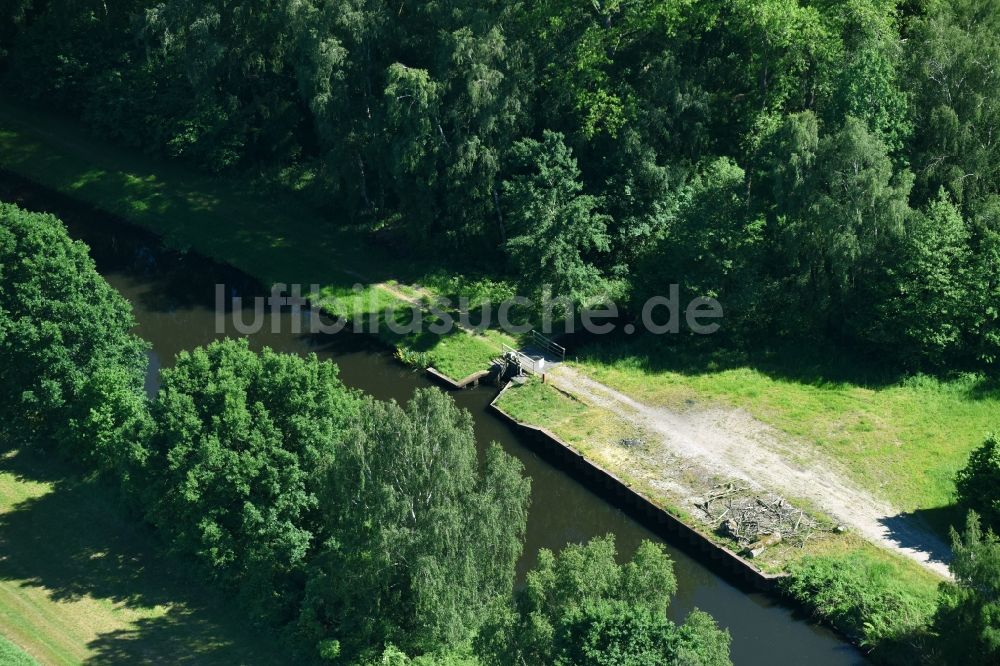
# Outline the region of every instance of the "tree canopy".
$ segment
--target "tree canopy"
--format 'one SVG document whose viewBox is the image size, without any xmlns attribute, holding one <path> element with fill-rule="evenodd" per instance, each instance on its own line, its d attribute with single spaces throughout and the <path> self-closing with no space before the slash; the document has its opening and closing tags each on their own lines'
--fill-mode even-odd
<svg viewBox="0 0 1000 666">
<path fill-rule="evenodd" d="M 301 628 L 317 640 L 339 640 L 348 654 L 356 654 L 367 646 L 392 643 L 412 654 L 428 651 L 439 645 L 454 645 L 471 638 L 488 608 L 510 597 L 515 565 L 522 548 L 530 488 L 518 462 L 493 445 L 479 465 L 470 415 L 437 389 L 421 389 L 406 406 L 369 400 L 362 405 L 359 423 L 350 432 L 333 465 L 327 467 L 323 496 L 325 541 L 307 590 Z"/>
<path fill-rule="evenodd" d="M 88 418 L 89 405 L 83 396 L 98 390 L 113 376 L 113 381 L 128 391 L 142 392 L 147 362 L 146 343 L 129 332 L 135 324 L 130 304 L 99 276 L 84 244 L 71 240 L 61 222 L 52 215 L 28 212 L 10 204 L 0 203 L 0 405 L 2 426 L 9 441 L 52 448 L 58 443 L 73 447 L 70 422 Z M 85 448 L 73 453 L 90 455 Z"/>
<path fill-rule="evenodd" d="M 75 112 L 101 135 L 216 170 L 232 170 L 301 192 L 326 210 L 336 210 L 399 250 L 468 261 L 535 294 L 544 284 L 581 303 L 613 296 L 626 316 L 638 313 L 649 294 L 664 294 L 674 282 L 726 306 L 724 333 L 732 345 L 807 340 L 863 349 L 905 367 L 990 366 L 1000 358 L 1000 288 L 997 281 L 1000 104 L 995 93 L 1000 51 L 998 0 L 807 2 L 803 0 L 684 1 L 399 3 L 321 0 L 119 2 L 110 5 L 72 0 L 4 0 L 0 68 L 5 87 Z"/>
<path fill-rule="evenodd" d="M 581 545 L 571 544 L 557 554 L 547 550 L 540 551 L 538 565 L 530 572 L 513 608 L 499 609 L 479 638 L 484 662 L 498 665 L 531 663 L 565 665 L 613 665 L 696 664 L 706 666 L 729 665 L 729 633 L 718 628 L 710 617 L 695 609 L 680 627 L 667 619 L 666 610 L 677 587 L 672 563 L 659 545 L 644 541 L 628 564 L 618 565 L 612 535 Z"/>
<path fill-rule="evenodd" d="M 939 606 L 933 622 L 938 654 L 949 660 L 961 655 L 961 663 L 977 666 L 996 663 L 1000 656 L 1000 539 L 990 530 L 983 531 L 977 514 L 970 511 L 964 531 L 960 533 L 952 529 L 953 560 L 949 566 L 955 581 L 942 583 Z"/>
</svg>

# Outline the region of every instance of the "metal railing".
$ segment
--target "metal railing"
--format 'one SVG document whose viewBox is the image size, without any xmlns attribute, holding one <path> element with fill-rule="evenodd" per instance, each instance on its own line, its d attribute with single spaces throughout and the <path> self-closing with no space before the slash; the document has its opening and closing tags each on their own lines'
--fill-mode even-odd
<svg viewBox="0 0 1000 666">
<path fill-rule="evenodd" d="M 520 351 L 502 343 L 502 351 L 505 356 L 515 358 L 522 370 L 533 373 L 538 373 L 538 363 L 540 359 L 535 359 Z"/>
<path fill-rule="evenodd" d="M 539 347 L 542 351 L 555 357 L 560 361 L 564 361 L 566 350 L 563 346 L 559 345 L 549 338 L 543 335 L 536 330 L 532 329 L 530 333 L 533 346 Z"/>
</svg>

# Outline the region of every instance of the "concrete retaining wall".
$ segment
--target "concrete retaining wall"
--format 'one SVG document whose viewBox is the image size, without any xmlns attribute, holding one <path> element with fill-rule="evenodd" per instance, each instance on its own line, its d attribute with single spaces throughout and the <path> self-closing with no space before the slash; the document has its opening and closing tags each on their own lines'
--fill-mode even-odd
<svg viewBox="0 0 1000 666">
<path fill-rule="evenodd" d="M 490 374 L 490 370 L 484 370 L 473 373 L 463 379 L 456 381 L 432 367 L 426 369 L 427 374 L 435 381 L 452 389 L 460 389 L 465 388 L 470 385 L 476 385 L 483 378 Z"/>
</svg>

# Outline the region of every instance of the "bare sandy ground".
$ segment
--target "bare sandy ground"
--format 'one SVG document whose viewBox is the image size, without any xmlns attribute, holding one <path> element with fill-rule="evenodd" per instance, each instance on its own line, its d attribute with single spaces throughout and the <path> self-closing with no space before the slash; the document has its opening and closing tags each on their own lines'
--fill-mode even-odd
<svg viewBox="0 0 1000 666">
<path fill-rule="evenodd" d="M 607 409 L 657 440 L 651 450 L 660 457 L 665 484 L 676 485 L 676 479 L 667 472 L 678 460 L 691 462 L 705 473 L 744 481 L 753 488 L 807 501 L 837 522 L 845 525 L 872 542 L 902 554 L 941 576 L 950 576 L 946 563 L 951 551 L 945 543 L 923 526 L 851 482 L 829 462 L 741 410 L 716 408 L 677 411 L 645 404 L 587 377 L 571 367 L 560 365 L 547 374 L 552 383 L 585 402 Z"/>
</svg>

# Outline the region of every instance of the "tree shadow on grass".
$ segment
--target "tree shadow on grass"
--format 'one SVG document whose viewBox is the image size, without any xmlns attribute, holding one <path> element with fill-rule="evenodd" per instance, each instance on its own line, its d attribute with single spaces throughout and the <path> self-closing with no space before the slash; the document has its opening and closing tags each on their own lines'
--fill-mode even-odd
<svg viewBox="0 0 1000 666">
<path fill-rule="evenodd" d="M 141 619 L 133 623 L 133 627 L 106 632 L 87 645 L 95 653 L 84 663 L 92 665 L 145 664 L 189 664 L 229 666 L 235 664 L 280 664 L 288 662 L 271 652 L 263 652 L 245 643 L 236 644 L 220 633 L 218 623 L 205 620 L 204 613 L 186 608 L 172 608 L 168 614 L 161 617 Z"/>
<path fill-rule="evenodd" d="M 948 505 L 916 510 L 898 515 L 898 518 L 914 521 L 916 524 L 926 526 L 946 543 L 950 543 L 950 531 L 952 527 L 960 529 L 965 525 L 968 508 L 955 503 Z"/>
<path fill-rule="evenodd" d="M 896 540 L 900 546 L 911 548 L 927 553 L 931 561 L 948 564 L 952 558 L 949 533 L 950 526 L 963 524 L 963 510 L 955 504 L 927 509 L 918 509 L 882 519 L 881 524 L 888 529 L 890 539 Z"/>
<path fill-rule="evenodd" d="M 820 388 L 832 388 L 857 386 L 873 389 L 887 388 L 908 381 L 918 382 L 928 378 L 902 367 L 883 354 L 825 343 L 777 343 L 752 349 L 708 336 L 702 338 L 680 335 L 654 335 L 628 336 L 618 332 L 602 336 L 579 334 L 567 339 L 568 356 L 604 363 L 626 362 L 648 372 L 674 372 L 685 375 L 694 376 L 744 368 L 752 369 L 774 380 L 787 381 Z M 963 374 L 959 371 L 940 376 L 942 380 L 961 379 L 953 386 L 971 400 L 1000 399 L 1000 380 L 972 373 Z"/>
<path fill-rule="evenodd" d="M 0 457 L 0 470 L 23 481 L 52 483 L 51 490 L 25 498 L 0 515 L 0 580 L 15 582 L 22 587 L 42 587 L 53 601 L 74 601 L 88 597 L 150 614 L 126 627 L 101 634 L 88 645 L 94 652 L 93 663 L 277 663 L 281 661 L 265 637 L 252 634 L 242 613 L 183 574 L 186 564 L 162 553 L 163 547 L 152 530 L 127 514 L 100 483 L 77 477 L 69 467 L 33 453 L 13 452 Z M 101 624 L 101 618 L 80 617 L 81 623 Z"/>
</svg>

